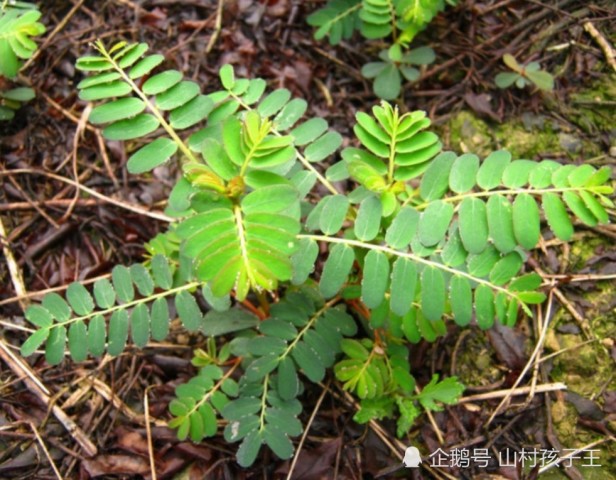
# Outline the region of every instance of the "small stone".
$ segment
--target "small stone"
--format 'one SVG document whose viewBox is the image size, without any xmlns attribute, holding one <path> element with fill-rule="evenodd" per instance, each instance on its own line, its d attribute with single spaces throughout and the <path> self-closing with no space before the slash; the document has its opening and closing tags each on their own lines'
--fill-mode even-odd
<svg viewBox="0 0 616 480">
<path fill-rule="evenodd" d="M 578 153 L 582 147 L 582 143 L 580 139 L 570 134 L 566 133 L 558 133 L 559 142 L 560 146 L 564 149 L 569 153 Z"/>
<path fill-rule="evenodd" d="M 611 146 L 609 150 L 609 156 L 616 158 L 616 146 Z"/>
</svg>

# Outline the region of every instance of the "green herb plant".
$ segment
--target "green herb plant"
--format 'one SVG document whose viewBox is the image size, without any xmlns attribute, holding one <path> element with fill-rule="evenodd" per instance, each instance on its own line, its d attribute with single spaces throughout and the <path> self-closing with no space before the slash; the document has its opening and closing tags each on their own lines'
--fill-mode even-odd
<svg viewBox="0 0 616 480">
<path fill-rule="evenodd" d="M 31 58 L 38 47 L 32 38 L 45 33 L 45 27 L 38 21 L 42 15 L 35 5 L 25 2 L 20 2 L 4 0 L 0 4 L 0 75 L 12 80 L 16 77 L 22 65 L 22 60 Z M 0 120 L 11 120 L 14 116 L 14 111 L 18 109 L 22 103 L 34 99 L 34 92 L 31 88 L 21 87 L 5 91 L 0 91 Z"/>
<path fill-rule="evenodd" d="M 121 42 L 108 49 L 97 41 L 95 55 L 79 58 L 77 69 L 92 73 L 78 84 L 80 99 L 97 103 L 89 118 L 109 140 L 130 140 L 129 173 L 147 173 L 173 158 L 180 162 L 182 174 L 171 192 L 166 213 L 176 220 L 146 245 L 147 257 L 143 263 L 113 268 L 110 279 L 97 279 L 91 291 L 79 282 L 68 285 L 65 297 L 50 292 L 24 313 L 35 330 L 22 346 L 22 355 L 31 355 L 43 344 L 48 364 L 59 364 L 65 357 L 66 346 L 74 362 L 89 356 L 120 355 L 129 340 L 139 349 L 169 336 L 171 320 L 178 317 L 184 329 L 206 337 L 193 356 L 198 374 L 178 389 L 169 407 L 178 436 L 198 442 L 217 433 L 222 418 L 224 439 L 238 443 L 237 460 L 242 467 L 252 465 L 265 443 L 280 459 L 293 456 L 293 439 L 303 431 L 301 399 L 307 383 L 318 383 L 333 375 L 341 387 L 357 397 L 360 407 L 354 418 L 359 422 L 390 417 L 397 418 L 397 434 L 403 437 L 423 410 L 438 410 L 457 401 L 464 388 L 455 377 L 437 377 L 421 387 L 410 372 L 409 351 L 421 340 L 432 342 L 446 334 L 448 321 L 488 329 L 496 322 L 513 327 L 520 313 L 531 315 L 530 305 L 544 301 L 539 275 L 523 272 L 526 255 L 540 240 L 542 211 L 553 235 L 567 242 L 573 234 L 572 216 L 591 226 L 608 221 L 610 168 L 513 159 L 507 151 L 497 151 L 482 160 L 475 155 L 444 152 L 423 111 L 402 114 L 387 102 L 356 115 L 356 145 L 342 149 L 341 158 L 329 163 L 343 142 L 322 118 L 303 119 L 308 103 L 282 88 L 268 93 L 264 79 L 237 79 L 230 65 L 220 68 L 222 90 L 203 94 L 200 87 L 175 70 L 153 71 L 164 62 L 162 54 L 147 55 L 148 45 Z M 354 187 L 347 192 L 336 186 L 342 181 Z"/>
<path fill-rule="evenodd" d="M 427 47 L 404 52 L 417 34 L 425 28 L 439 12 L 443 11 L 447 4 L 456 5 L 456 0 L 331 0 L 326 5 L 309 16 L 307 22 L 316 28 L 315 39 L 319 40 L 327 36 L 331 44 L 335 45 L 344 39 L 350 39 L 357 29 L 367 40 L 390 39 L 390 46 L 380 52 L 381 62 L 368 63 L 362 69 L 362 73 L 367 79 L 375 78 L 374 87 L 375 94 L 385 100 L 393 100 L 400 95 L 402 77 L 411 82 L 416 81 L 420 73 L 410 65 L 424 65 L 434 62 L 434 52 Z"/>
<path fill-rule="evenodd" d="M 495 82 L 498 87 L 502 89 L 506 89 L 515 84 L 517 88 L 522 89 L 529 85 L 533 85 L 541 90 L 549 92 L 553 91 L 554 87 L 554 77 L 548 72 L 540 69 L 540 62 L 531 62 L 526 65 L 522 65 L 510 54 L 503 55 L 503 61 L 513 72 L 502 72 L 497 74 L 495 78 Z"/>
</svg>

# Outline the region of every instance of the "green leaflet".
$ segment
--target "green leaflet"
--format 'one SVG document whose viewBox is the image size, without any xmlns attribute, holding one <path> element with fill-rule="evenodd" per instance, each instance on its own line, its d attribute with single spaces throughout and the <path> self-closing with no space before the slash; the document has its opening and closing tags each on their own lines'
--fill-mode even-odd
<svg viewBox="0 0 616 480">
<path fill-rule="evenodd" d="M 355 234 L 361 241 L 369 241 L 374 239 L 377 235 L 380 228 L 382 213 L 382 205 L 380 200 L 375 197 L 369 197 L 361 202 L 354 227 Z"/>
<path fill-rule="evenodd" d="M 99 308 L 108 308 L 112 307 L 115 303 L 116 299 L 116 294 L 110 281 L 106 279 L 100 279 L 95 282 L 93 290 L 94 297 Z"/>
<path fill-rule="evenodd" d="M 341 228 L 346 217 L 349 206 L 349 202 L 347 197 L 343 195 L 333 195 L 324 199 L 324 205 L 320 215 L 319 223 L 321 231 L 327 235 L 331 235 L 337 233 Z"/>
<path fill-rule="evenodd" d="M 88 343 L 84 342 L 84 338 L 87 338 L 87 328 L 84 322 L 80 320 L 71 324 L 68 331 L 68 345 L 72 360 L 76 362 L 82 362 L 87 358 L 88 352 Z"/>
<path fill-rule="evenodd" d="M 128 336 L 129 324 L 128 313 L 124 310 L 118 310 L 113 313 L 110 319 L 109 326 L 109 336 L 108 353 L 113 356 L 121 354 L 125 347 Z"/>
<path fill-rule="evenodd" d="M 182 323 L 187 330 L 191 331 L 195 331 L 201 327 L 203 320 L 203 316 L 200 309 L 197 304 L 195 298 L 186 291 L 181 291 L 175 298 L 175 307 Z"/>
<path fill-rule="evenodd" d="M 512 206 L 508 199 L 501 195 L 493 195 L 488 199 L 487 206 L 487 217 L 490 237 L 497 249 L 503 253 L 507 253 L 513 250 L 517 245 L 513 224 L 513 213 Z"/>
<path fill-rule="evenodd" d="M 475 291 L 475 306 L 477 322 L 480 328 L 484 330 L 493 326 L 495 314 L 493 292 L 486 284 L 480 284 Z"/>
<path fill-rule="evenodd" d="M 153 76 L 144 83 L 142 87 L 143 92 L 147 95 L 157 95 L 168 90 L 179 83 L 182 78 L 182 74 L 175 70 L 169 70 Z"/>
<path fill-rule="evenodd" d="M 513 226 L 515 236 L 520 245 L 527 249 L 533 249 L 539 240 L 540 232 L 540 225 L 539 210 L 533 197 L 525 192 L 516 197 L 513 204 Z"/>
<path fill-rule="evenodd" d="M 89 121 L 94 124 L 100 124 L 109 123 L 129 118 L 141 113 L 146 109 L 145 104 L 142 100 L 135 98 L 123 98 L 99 106 L 93 109 L 89 117 Z"/>
<path fill-rule="evenodd" d="M 129 77 L 134 80 L 142 77 L 147 74 L 163 62 L 164 56 L 159 54 L 155 54 L 146 57 L 141 60 L 132 67 L 129 73 Z"/>
<path fill-rule="evenodd" d="M 598 224 L 598 220 L 580 197 L 575 193 L 570 191 L 566 191 L 563 195 L 564 200 L 568 207 L 574 214 L 577 217 L 584 223 L 589 226 L 595 226 Z"/>
<path fill-rule="evenodd" d="M 297 252 L 291 257 L 291 262 L 293 266 L 293 274 L 292 283 L 295 285 L 300 285 L 305 282 L 314 269 L 314 267 L 319 251 L 317 243 L 309 239 L 300 239 Z"/>
<path fill-rule="evenodd" d="M 74 312 L 78 315 L 86 315 L 92 312 L 95 306 L 90 294 L 82 284 L 76 282 L 72 282 L 67 289 L 66 294 L 67 299 Z"/>
<path fill-rule="evenodd" d="M 134 298 L 134 288 L 132 282 L 132 278 L 130 274 L 130 270 L 126 267 L 119 265 L 112 270 L 112 282 L 118 299 L 123 302 L 131 302 Z"/>
<path fill-rule="evenodd" d="M 387 230 L 386 233 L 385 240 L 388 245 L 395 249 L 405 249 L 409 244 L 411 240 L 415 235 L 419 223 L 420 215 L 415 209 L 408 207 L 403 207 L 398 213 Z"/>
<path fill-rule="evenodd" d="M 504 185 L 509 188 L 518 188 L 528 183 L 531 172 L 537 167 L 537 163 L 529 160 L 515 160 L 507 165 L 504 171 L 502 180 Z"/>
<path fill-rule="evenodd" d="M 319 284 L 319 288 L 322 295 L 326 298 L 331 298 L 338 292 L 346 281 L 352 267 L 355 257 L 353 249 L 344 244 L 336 244 L 331 249 L 328 257 L 323 268 L 323 272 Z"/>
<path fill-rule="evenodd" d="M 473 300 L 471 285 L 467 278 L 459 275 L 454 275 L 450 281 L 450 299 L 452 311 L 456 324 L 461 326 L 465 326 L 469 324 L 472 318 Z"/>
<path fill-rule="evenodd" d="M 89 352 L 96 357 L 102 356 L 105 350 L 106 330 L 105 318 L 101 315 L 96 315 L 89 323 L 87 335 L 87 343 Z"/>
<path fill-rule="evenodd" d="M 460 236 L 465 249 L 472 254 L 477 254 L 482 252 L 487 245 L 488 239 L 488 222 L 486 209 L 486 205 L 480 198 L 475 198 L 467 197 L 461 202 L 458 214 Z"/>
<path fill-rule="evenodd" d="M 425 172 L 420 185 L 420 192 L 423 199 L 427 201 L 432 201 L 443 197 L 448 188 L 450 175 L 456 157 L 453 152 L 444 152 L 437 156 Z"/>
<path fill-rule="evenodd" d="M 473 154 L 465 154 L 455 159 L 455 160 L 451 168 L 449 179 L 449 186 L 452 191 L 460 194 L 465 193 L 471 190 L 475 184 L 477 175 L 479 168 L 479 158 Z"/>
<path fill-rule="evenodd" d="M 390 308 L 396 314 L 402 316 L 406 315 L 410 308 L 415 297 L 416 284 L 417 280 L 417 269 L 415 263 L 408 259 L 400 256 L 394 263 L 392 268 L 391 279 Z"/>
<path fill-rule="evenodd" d="M 342 136 L 336 132 L 328 132 L 309 145 L 304 152 L 306 159 L 311 162 L 320 162 L 335 152 L 339 148 L 342 143 Z"/>
<path fill-rule="evenodd" d="M 105 128 L 103 131 L 103 136 L 110 140 L 129 140 L 142 137 L 156 130 L 159 126 L 159 121 L 153 116 L 149 114 L 140 114 L 132 118 L 118 121 Z"/>
<path fill-rule="evenodd" d="M 383 300 L 386 289 L 387 291 L 389 273 L 390 269 L 389 264 L 389 260 L 385 254 L 376 250 L 370 250 L 366 256 L 364 262 L 362 286 L 362 301 L 370 308 L 375 308 L 379 306 Z"/>
<path fill-rule="evenodd" d="M 490 272 L 489 279 L 495 285 L 503 285 L 510 281 L 520 270 L 524 262 L 523 258 L 516 252 L 511 252 L 506 255 L 496 263 Z"/>
<path fill-rule="evenodd" d="M 25 357 L 32 355 L 36 350 L 38 348 L 46 341 L 50 334 L 52 332 L 57 329 L 51 330 L 47 328 L 43 328 L 35 331 L 32 335 L 31 334 L 28 338 L 21 346 L 21 354 Z"/>
<path fill-rule="evenodd" d="M 66 327 L 60 326 L 50 330 L 47 338 L 45 352 L 45 358 L 48 364 L 53 365 L 58 365 L 64 358 L 64 353 L 67 337 Z M 36 337 L 35 340 L 37 341 L 42 337 Z M 29 344 L 28 350 L 33 350 Z M 32 344 L 36 343 L 34 340 Z"/>
<path fill-rule="evenodd" d="M 127 166 L 129 172 L 135 174 L 143 173 L 149 171 L 166 162 L 175 154 L 178 148 L 176 143 L 166 138 L 159 138 L 143 147 L 130 157 Z"/>
<path fill-rule="evenodd" d="M 446 294 L 445 285 L 445 281 L 441 270 L 431 266 L 426 266 L 421 275 L 421 308 L 424 316 L 431 321 L 436 321 L 441 319 L 445 309 Z"/>
<path fill-rule="evenodd" d="M 420 216 L 418 231 L 419 238 L 422 244 L 426 246 L 431 246 L 436 245 L 443 240 L 448 229 L 454 213 L 454 209 L 452 205 L 441 200 L 437 200 L 430 203 Z"/>
<path fill-rule="evenodd" d="M 38 327 L 45 328 L 51 327 L 53 320 L 50 312 L 48 309 L 38 305 L 32 305 L 27 308 L 25 312 L 25 316 L 28 321 L 34 325 Z"/>
<path fill-rule="evenodd" d="M 511 161 L 511 155 L 509 152 L 501 150 L 492 153 L 484 160 L 479 169 L 477 176 L 477 185 L 484 190 L 490 190 L 495 188 L 501 184 L 503 173 Z"/>
</svg>

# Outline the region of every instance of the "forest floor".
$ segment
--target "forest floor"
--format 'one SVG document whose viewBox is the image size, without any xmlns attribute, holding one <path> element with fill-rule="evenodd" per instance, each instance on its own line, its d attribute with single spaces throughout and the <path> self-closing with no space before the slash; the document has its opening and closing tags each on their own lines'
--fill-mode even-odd
<svg viewBox="0 0 616 480">
<path fill-rule="evenodd" d="M 270 87 L 285 87 L 309 102 L 308 116 L 321 116 L 349 140 L 356 111 L 366 111 L 378 101 L 360 71 L 362 65 L 375 58 L 382 45 L 356 37 L 336 47 L 315 39 L 305 17 L 324 3 L 316 0 L 227 0 L 219 18 L 216 0 L 58 0 L 40 2 L 47 33 L 41 38 L 39 54 L 22 74 L 37 92 L 36 99 L 19 110 L 14 121 L 0 125 L 0 225 L 6 238 L 0 258 L 0 478 L 150 478 L 150 446 L 154 451 L 158 479 L 200 479 L 287 478 L 291 463 L 264 452 L 250 470 L 236 465 L 233 450 L 220 435 L 198 445 L 179 441 L 165 423 L 174 389 L 194 372 L 189 359 L 205 339 L 174 328 L 170 340 L 112 357 L 50 367 L 39 354 L 22 360 L 17 350 L 27 336 L 22 308 L 48 290 L 61 291 L 71 282 L 107 275 L 113 266 L 141 261 L 144 244 L 165 227 L 150 215 L 126 209 L 135 205 L 149 211 L 160 211 L 178 170 L 172 165 L 159 168 L 151 175 L 127 176 L 125 151 L 119 143 L 103 141 L 99 131 L 82 122 L 85 102 L 78 100 L 76 86 L 83 76 L 73 66 L 97 37 L 109 43 L 122 39 L 147 42 L 152 52 L 164 53 L 167 63 L 200 83 L 206 93 L 218 89 L 218 67 L 233 63 L 237 76 L 266 78 Z M 616 230 L 612 225 L 590 228 L 580 224 L 572 244 L 563 244 L 546 233 L 526 265 L 544 278 L 548 301 L 514 329 L 495 328 L 487 332 L 450 325 L 447 336 L 412 348 L 413 375 L 424 385 L 434 372 L 458 376 L 466 387 L 462 401 L 430 417 L 423 415 L 405 438 L 397 439 L 393 422 L 353 423 L 354 407 L 334 381 L 304 392 L 304 425 L 315 411 L 291 477 L 295 479 L 445 478 L 542 479 L 616 479 L 616 326 L 615 319 Z M 614 166 L 616 161 L 616 74 L 598 40 L 584 28 L 589 21 L 611 46 L 616 43 L 616 10 L 612 1 L 463 0 L 437 17 L 413 44 L 433 47 L 437 61 L 425 68 L 419 81 L 405 88 L 399 105 L 406 110 L 425 109 L 449 150 L 482 154 L 504 147 L 516 157 Z M 499 90 L 494 83 L 495 74 L 506 70 L 501 57 L 507 52 L 525 63 L 535 60 L 556 77 L 555 90 L 546 94 L 532 88 Z M 439 449 L 470 453 L 469 466 L 439 467 L 428 456 Z M 401 456 L 409 445 L 418 447 L 425 460 L 419 470 L 402 469 Z M 513 465 L 498 453 L 523 449 L 538 458 Z M 555 451 L 574 454 L 551 469 L 543 457 Z M 75 184 L 99 191 L 97 198 L 76 189 Z M 146 434 L 146 423 L 151 423 L 151 445 Z M 481 454 L 491 458 L 482 466 Z"/>
</svg>

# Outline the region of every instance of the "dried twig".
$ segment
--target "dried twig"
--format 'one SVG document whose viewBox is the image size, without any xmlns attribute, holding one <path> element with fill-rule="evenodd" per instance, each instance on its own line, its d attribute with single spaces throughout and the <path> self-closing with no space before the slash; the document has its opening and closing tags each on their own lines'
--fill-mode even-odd
<svg viewBox="0 0 616 480">
<path fill-rule="evenodd" d="M 291 480 L 296 465 L 299 457 L 300 452 L 302 448 L 309 431 L 318 411 L 319 411 L 321 404 L 329 390 L 329 383 L 323 386 L 321 394 L 318 399 L 307 423 L 304 428 L 304 431 L 297 447 L 291 463 L 289 469 L 286 479 Z"/>
<path fill-rule="evenodd" d="M 81 446 L 87 456 L 95 456 L 97 453 L 97 448 L 78 425 L 58 406 L 54 404 L 51 400 L 49 391 L 38 378 L 35 372 L 11 351 L 2 339 L 0 339 L 0 357 L 7 365 L 26 385 L 30 391 L 36 395 L 39 400 L 50 408 L 52 413 L 71 435 L 76 442 Z"/>
<path fill-rule="evenodd" d="M 611 67 L 616 73 L 616 54 L 614 50 L 611 46 L 608 41 L 596 28 L 590 21 L 586 21 L 583 25 L 585 30 L 587 31 L 599 46 L 603 52 L 606 58 L 607 62 Z"/>
<path fill-rule="evenodd" d="M 478 394 L 460 398 L 458 401 L 459 404 L 487 400 L 509 396 L 528 395 L 531 391 L 532 387 L 518 387 L 520 388 L 498 390 L 496 391 Z M 555 391 L 566 390 L 567 386 L 563 383 L 558 382 L 556 383 L 537 385 L 534 389 L 534 393 L 543 393 Z"/>
<path fill-rule="evenodd" d="M 144 395 L 144 407 L 145 425 L 148 448 L 148 453 L 152 480 L 157 480 L 155 460 L 153 444 L 150 423 L 148 391 L 150 387 L 145 390 Z"/>
<path fill-rule="evenodd" d="M 53 470 L 55 474 L 59 480 L 63 480 L 63 478 L 55 464 L 46 446 L 37 429 L 34 424 L 30 423 L 30 426 L 35 436 L 45 455 L 50 463 Z"/>
<path fill-rule="evenodd" d="M 57 180 L 75 187 L 97 198 L 124 209 L 159 220 L 170 223 L 177 220 L 162 213 L 149 211 L 137 206 L 109 197 L 79 183 L 67 178 L 58 175 L 43 171 L 34 169 L 24 168 L 4 171 L 0 171 L 0 176 L 16 174 L 23 174 L 42 175 Z"/>
<path fill-rule="evenodd" d="M 486 423 L 484 428 L 487 428 L 501 411 L 513 394 L 513 392 L 523 379 L 526 374 L 535 363 L 535 361 L 539 356 L 543 349 L 543 345 L 545 340 L 552 315 L 553 289 L 549 294 L 547 302 L 546 312 L 544 318 L 544 322 L 542 327 L 535 347 L 528 361 L 511 388 L 493 412 Z M 528 388 L 535 388 L 534 386 Z"/>
<path fill-rule="evenodd" d="M 9 245 L 8 238 L 2 219 L 0 216 L 0 242 L 2 245 L 2 250 L 8 266 L 9 271 L 15 292 L 20 298 L 26 298 L 27 293 L 21 273 L 21 271 Z M 26 305 L 19 299 L 20 304 L 23 310 Z"/>
</svg>

